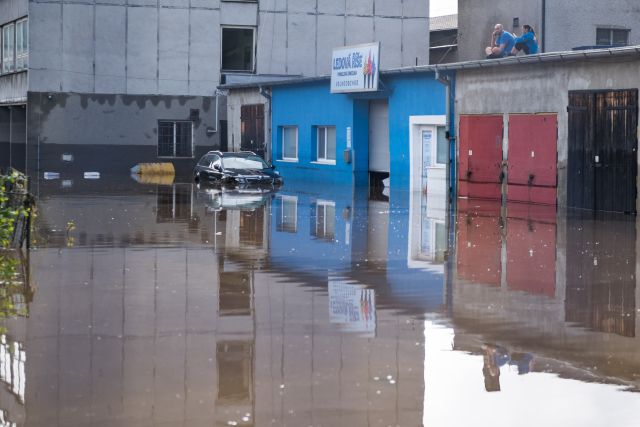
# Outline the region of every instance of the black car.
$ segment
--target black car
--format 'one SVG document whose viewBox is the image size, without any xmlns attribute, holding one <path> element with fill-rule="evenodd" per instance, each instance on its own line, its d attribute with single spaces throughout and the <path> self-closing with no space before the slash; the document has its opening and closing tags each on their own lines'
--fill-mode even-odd
<svg viewBox="0 0 640 427">
<path fill-rule="evenodd" d="M 259 156 L 252 152 L 228 152 L 210 151 L 199 160 L 194 170 L 194 180 L 197 182 L 206 181 L 237 186 L 258 185 L 279 186 L 284 182 L 274 167 L 268 164 Z"/>
</svg>

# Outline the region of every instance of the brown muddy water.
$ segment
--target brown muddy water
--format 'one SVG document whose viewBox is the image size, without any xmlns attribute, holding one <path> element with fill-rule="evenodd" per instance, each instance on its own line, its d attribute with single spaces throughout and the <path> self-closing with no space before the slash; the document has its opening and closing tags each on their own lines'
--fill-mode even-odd
<svg viewBox="0 0 640 427">
<path fill-rule="evenodd" d="M 557 212 L 552 208 L 521 205 L 502 207 L 485 202 L 461 201 L 456 211 L 447 210 L 443 201 L 393 190 L 388 196 L 369 197 L 366 190 L 285 186 L 277 193 L 225 192 L 184 183 L 168 186 L 102 181 L 54 181 L 38 183 L 39 210 L 34 246 L 25 262 L 29 285 L 24 294 L 4 292 L 3 297 L 20 308 L 3 320 L 0 341 L 0 426 L 509 426 L 640 426 L 640 293 L 637 289 L 637 229 L 634 217 Z"/>
</svg>

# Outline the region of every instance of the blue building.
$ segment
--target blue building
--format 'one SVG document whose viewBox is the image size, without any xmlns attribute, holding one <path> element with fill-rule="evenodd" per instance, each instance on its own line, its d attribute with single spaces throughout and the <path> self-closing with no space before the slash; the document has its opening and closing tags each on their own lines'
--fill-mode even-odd
<svg viewBox="0 0 640 427">
<path fill-rule="evenodd" d="M 270 100 L 266 121 L 270 123 L 270 147 L 265 147 L 266 154 L 279 169 L 286 182 L 307 182 L 353 186 L 377 186 L 388 176 L 390 188 L 412 190 L 429 190 L 429 194 L 447 194 L 447 169 L 454 144 L 446 136 L 455 134 L 447 118 L 447 95 L 452 100 L 451 80 L 438 80 L 432 68 L 387 71 L 380 74 L 380 88 L 377 92 L 341 94 L 330 93 L 330 77 L 291 80 L 260 84 L 263 95 Z M 227 86 L 230 99 L 236 92 L 251 86 Z"/>
</svg>

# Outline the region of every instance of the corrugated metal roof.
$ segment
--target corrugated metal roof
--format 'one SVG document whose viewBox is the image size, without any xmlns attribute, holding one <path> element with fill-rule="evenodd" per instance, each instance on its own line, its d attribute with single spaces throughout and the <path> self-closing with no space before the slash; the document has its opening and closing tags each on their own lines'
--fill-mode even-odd
<svg viewBox="0 0 640 427">
<path fill-rule="evenodd" d="M 429 20 L 429 31 L 436 31 L 456 29 L 458 28 L 458 14 L 452 14 L 443 16 L 431 17 Z"/>
<path fill-rule="evenodd" d="M 515 66 L 521 64 L 526 64 L 533 66 L 540 64 L 594 60 L 621 57 L 636 57 L 640 61 L 640 45 L 630 47 L 598 49 L 578 51 L 567 51 L 510 57 L 498 59 L 481 60 L 422 66 L 407 67 L 385 70 L 380 72 L 381 76 L 406 73 L 425 73 L 441 71 L 449 71 L 491 68 L 501 66 Z M 251 88 L 301 84 L 329 80 L 331 76 L 318 76 L 282 81 L 265 82 L 258 84 L 222 85 L 220 89 L 229 90 L 247 88 Z"/>
</svg>

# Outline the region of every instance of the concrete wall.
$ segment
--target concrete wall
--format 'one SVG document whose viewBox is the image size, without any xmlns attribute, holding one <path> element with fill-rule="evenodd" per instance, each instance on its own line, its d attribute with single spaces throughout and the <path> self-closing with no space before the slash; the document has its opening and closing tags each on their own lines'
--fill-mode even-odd
<svg viewBox="0 0 640 427">
<path fill-rule="evenodd" d="M 505 114 L 505 140 L 508 134 L 507 113 L 534 113 L 545 112 L 558 114 L 558 203 L 561 207 L 566 206 L 567 196 L 568 121 L 568 91 L 573 90 L 630 89 L 640 87 L 640 63 L 637 58 L 624 58 L 616 62 L 610 61 L 539 64 L 533 64 L 458 71 L 456 79 L 456 124 L 461 114 Z"/>
<path fill-rule="evenodd" d="M 428 28 L 429 0 L 397 0 L 389 1 L 361 0 L 355 1 L 333 0 L 312 0 L 289 2 L 282 0 L 260 1 L 257 58 L 257 72 L 265 74 L 300 74 L 308 76 L 330 74 L 332 48 L 376 41 L 381 41 L 380 69 L 429 63 L 429 32 Z"/>
<path fill-rule="evenodd" d="M 635 0 L 616 0 L 605 2 L 593 0 L 546 0 L 545 52 L 570 50 L 575 47 L 596 45 L 596 28 L 621 28 L 630 29 L 629 45 L 640 44 L 640 4 Z M 527 1 L 523 0 L 459 0 L 459 57 L 460 61 L 484 59 L 484 47 L 489 45 L 493 28 L 496 23 L 502 23 L 507 30 L 521 34 L 523 24 L 533 24 L 542 47 L 542 0 Z M 520 27 L 513 29 L 513 20 L 515 16 L 519 18 Z"/>
<path fill-rule="evenodd" d="M 264 1 L 258 4 L 219 1 L 141 0 L 113 0 L 106 4 L 69 3 L 59 0 L 30 3 L 31 70 L 30 90 L 38 92 L 54 91 L 61 92 L 137 94 L 190 95 L 211 96 L 220 79 L 221 25 L 236 25 L 257 27 L 257 74 L 299 74 L 310 75 L 327 74 L 330 70 L 331 50 L 337 46 L 376 41 L 382 41 L 381 68 L 387 68 L 428 63 L 428 0 L 397 0 L 393 2 L 379 2 L 374 9 L 374 0 L 351 2 L 335 0 L 298 2 Z"/>
<path fill-rule="evenodd" d="M 458 41 L 458 57 L 460 61 L 485 59 L 484 49 L 491 43 L 491 34 L 496 23 L 502 23 L 505 29 L 511 32 L 515 31 L 519 36 L 522 30 L 522 25 L 529 24 L 533 26 L 538 34 L 540 34 L 542 10 L 540 0 L 527 1 L 521 0 L 459 0 L 458 5 Z M 519 17 L 520 27 L 514 29 L 512 24 L 515 17 Z M 571 17 L 564 15 L 558 18 L 566 20 Z"/>
<path fill-rule="evenodd" d="M 93 93 L 186 95 L 211 96 L 219 81 L 220 57 L 220 35 L 221 9 L 219 0 L 193 4 L 182 1 L 113 0 L 107 4 L 86 4 L 51 1 L 30 3 L 30 91 L 39 92 L 47 91 Z"/>
<path fill-rule="evenodd" d="M 640 3 L 636 0 L 613 0 L 605 2 L 593 1 L 588 2 L 577 0 L 547 0 L 547 6 L 546 23 L 547 27 L 546 50 L 551 51 L 568 50 L 574 47 L 583 46 L 591 46 L 596 44 L 596 28 L 615 28 L 630 29 L 629 38 L 629 45 L 635 45 L 640 44 Z"/>
<path fill-rule="evenodd" d="M 0 3 L 0 25 L 13 21 L 28 15 L 29 0 L 2 0 Z"/>
<path fill-rule="evenodd" d="M 158 120 L 189 120 L 191 109 L 199 109 L 199 120 L 194 120 L 194 158 L 167 160 L 173 162 L 179 174 L 190 173 L 198 157 L 207 151 L 218 148 L 219 135 L 212 132 L 216 125 L 216 97 L 180 97 L 101 95 L 58 93 L 33 93 L 29 94 L 29 136 L 29 159 L 28 172 L 32 173 L 38 170 L 63 172 L 98 171 L 105 173 L 128 174 L 128 170 L 137 163 L 158 161 L 157 150 L 158 136 L 157 132 Z M 62 161 L 62 154 L 72 154 L 75 159 L 71 162 Z M 222 112 L 225 105 L 221 104 Z"/>
</svg>

